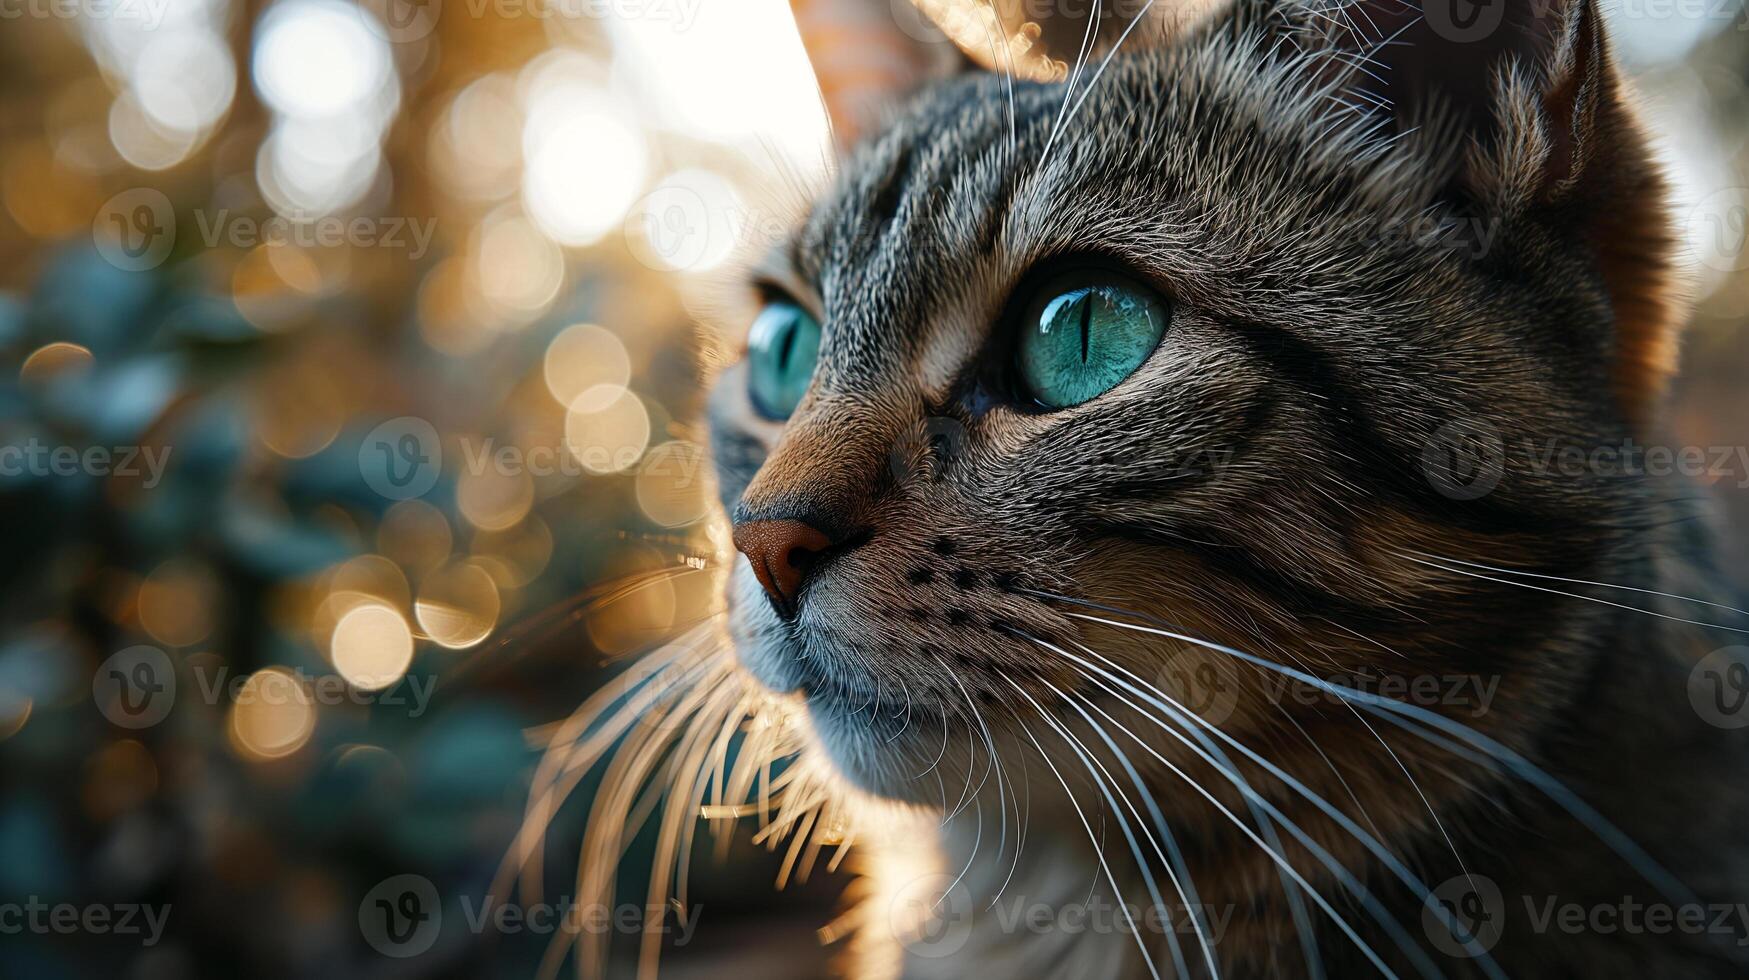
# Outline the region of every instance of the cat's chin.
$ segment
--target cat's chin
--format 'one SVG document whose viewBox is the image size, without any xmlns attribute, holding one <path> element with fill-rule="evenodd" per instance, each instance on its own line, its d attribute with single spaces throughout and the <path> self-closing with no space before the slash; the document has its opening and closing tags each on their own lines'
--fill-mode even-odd
<svg viewBox="0 0 1749 980">
<path fill-rule="evenodd" d="M 817 664 L 778 630 L 763 628 L 756 617 L 730 619 L 736 659 L 752 678 L 770 692 L 786 699 L 795 698 L 805 705 L 814 741 L 839 775 L 860 791 L 891 802 L 923 806 L 940 805 L 942 771 L 957 763 L 965 744 L 965 736 L 944 737 L 940 710 L 912 709 L 902 701 L 870 696 L 865 692 L 840 689 L 809 668 Z"/>
<path fill-rule="evenodd" d="M 814 692 L 804 696 L 816 743 L 839 774 L 859 791 L 890 802 L 927 807 L 940 805 L 943 780 L 954 781 L 948 777 L 936 778 L 952 763 L 957 763 L 959 753 L 950 748 L 944 754 L 941 717 L 926 717 L 921 711 L 907 715 L 900 706 L 855 705 L 833 694 Z M 963 745 L 962 737 L 953 748 Z"/>
</svg>

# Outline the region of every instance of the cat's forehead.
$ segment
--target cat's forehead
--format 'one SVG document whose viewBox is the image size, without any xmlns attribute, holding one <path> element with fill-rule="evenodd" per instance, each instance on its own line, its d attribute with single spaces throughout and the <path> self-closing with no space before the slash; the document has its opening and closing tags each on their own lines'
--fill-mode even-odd
<svg viewBox="0 0 1749 980">
<path fill-rule="evenodd" d="M 1011 195 L 1027 173 L 1016 161 L 1008 103 L 990 98 L 988 79 L 969 79 L 934 92 L 902 116 L 883 135 L 854 154 L 831 189 L 817 201 L 787 246 L 788 267 L 809 289 L 827 323 L 833 362 L 846 371 L 877 370 L 919 354 L 944 331 L 954 308 L 972 304 L 1010 260 L 1003 238 Z"/>
<path fill-rule="evenodd" d="M 884 133 L 854 153 L 830 190 L 816 201 L 784 252 L 825 327 L 818 386 L 850 391 L 923 379 L 927 395 L 976 354 L 1014 291 L 1042 262 L 1086 256 L 1125 267 L 1167 294 L 1220 316 L 1323 323 L 1397 305 L 1406 279 L 1448 282 L 1460 264 L 1454 255 L 1423 247 L 1390 230 L 1451 218 L 1432 202 L 1442 164 L 1416 141 L 1381 141 L 1367 115 L 1307 86 L 1302 68 L 1275 63 L 1222 34 L 1118 58 L 1080 85 L 1009 84 L 1001 75 L 977 74 L 938 85 L 915 100 Z"/>
</svg>

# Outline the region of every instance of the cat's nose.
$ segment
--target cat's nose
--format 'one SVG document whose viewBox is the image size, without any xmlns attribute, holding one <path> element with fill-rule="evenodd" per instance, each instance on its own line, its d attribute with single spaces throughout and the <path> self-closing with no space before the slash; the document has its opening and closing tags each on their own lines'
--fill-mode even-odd
<svg viewBox="0 0 1749 980">
<path fill-rule="evenodd" d="M 786 519 L 782 520 L 759 520 L 736 523 L 733 530 L 733 543 L 748 559 L 754 572 L 780 617 L 790 619 L 797 615 L 799 594 L 808 573 L 821 557 L 834 543 L 825 533 L 803 521 Z"/>
</svg>

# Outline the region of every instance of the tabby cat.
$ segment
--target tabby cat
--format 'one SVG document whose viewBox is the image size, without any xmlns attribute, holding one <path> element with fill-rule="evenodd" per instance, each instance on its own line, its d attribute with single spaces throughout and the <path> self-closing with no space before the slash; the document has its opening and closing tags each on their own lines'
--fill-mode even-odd
<svg viewBox="0 0 1749 980">
<path fill-rule="evenodd" d="M 727 653 L 704 643 L 664 670 L 679 743 L 705 775 L 686 774 L 680 798 L 701 804 L 713 823 L 758 810 L 790 833 L 804 860 L 854 833 L 859 900 L 830 934 L 851 977 L 1741 977 L 1748 966 L 1744 742 L 1725 699 L 1708 700 L 1748 619 L 1717 586 L 1691 491 L 1625 465 L 1571 470 L 1550 461 L 1650 440 L 1683 315 L 1664 183 L 1616 65 L 1596 1 L 1286 0 L 1181 5 L 1175 16 L 1109 5 L 1059 49 L 1056 78 L 1016 69 L 1013 47 L 994 42 L 981 68 L 885 0 L 796 3 L 839 139 L 851 149 L 832 184 L 751 282 L 763 306 L 709 400 L 714 464 L 738 555 L 727 582 Z M 798 760 L 752 774 L 730 763 L 730 733 L 746 714 L 777 719 L 762 751 Z M 683 854 L 699 807 L 680 807 Z"/>
</svg>

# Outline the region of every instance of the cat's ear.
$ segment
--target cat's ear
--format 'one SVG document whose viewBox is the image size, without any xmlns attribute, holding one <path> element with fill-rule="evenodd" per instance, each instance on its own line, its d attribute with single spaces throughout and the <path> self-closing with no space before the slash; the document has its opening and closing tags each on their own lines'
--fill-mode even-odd
<svg viewBox="0 0 1749 980">
<path fill-rule="evenodd" d="M 1675 363 L 1683 303 L 1673 270 L 1675 240 L 1667 209 L 1666 186 L 1610 50 L 1598 0 L 1362 0 L 1344 6 L 1344 25 L 1336 30 L 1359 68 L 1349 75 L 1358 94 L 1394 116 L 1399 133 L 1422 126 L 1447 141 L 1457 168 L 1453 187 L 1488 217 L 1506 221 L 1537 217 L 1594 256 L 1615 314 L 1610 343 L 1617 398 L 1629 418 L 1642 422 L 1649 418 Z"/>
<path fill-rule="evenodd" d="M 1200 19 L 1230 0 L 1082 0 L 1078 2 L 1019 4 L 981 0 L 790 0 L 800 35 L 815 71 L 839 147 L 845 149 L 870 132 L 896 103 L 926 83 L 965 71 L 1005 72 L 1020 80 L 1058 81 L 1066 78 L 1076 63 L 1099 58 L 1122 38 L 1126 49 L 1139 48 Z"/>
<path fill-rule="evenodd" d="M 790 0 L 800 37 L 811 61 L 832 126 L 834 139 L 841 149 L 852 145 L 872 129 L 897 100 L 924 84 L 971 67 L 959 48 L 908 0 Z"/>
<path fill-rule="evenodd" d="M 1586 138 L 1609 121 L 1600 117 L 1620 96 L 1620 86 L 1609 53 L 1596 0 L 1362 0 L 1333 4 L 1312 0 L 1286 0 L 1287 15 L 1303 32 L 1323 35 L 1319 48 L 1328 59 L 1325 74 L 1342 74 L 1356 103 L 1393 118 L 1398 131 L 1429 128 L 1462 147 L 1475 145 L 1513 155 L 1516 174 L 1471 174 L 1477 179 L 1504 178 L 1523 190 L 1528 180 L 1560 185 L 1579 174 L 1592 147 Z M 1544 142 L 1535 147 L 1522 142 L 1539 132 Z M 1541 174 L 1527 172 L 1532 162 L 1541 166 Z M 1496 154 L 1490 162 L 1508 163 Z"/>
</svg>

